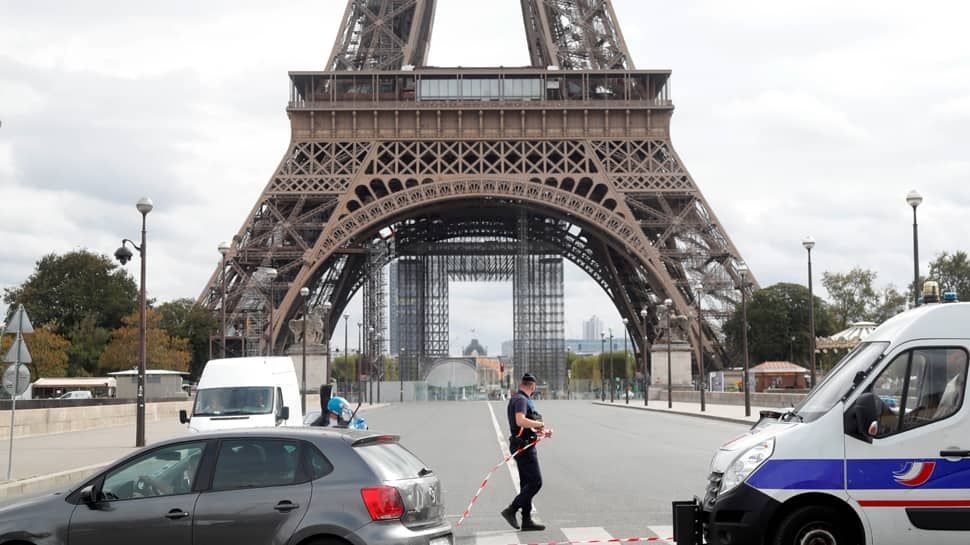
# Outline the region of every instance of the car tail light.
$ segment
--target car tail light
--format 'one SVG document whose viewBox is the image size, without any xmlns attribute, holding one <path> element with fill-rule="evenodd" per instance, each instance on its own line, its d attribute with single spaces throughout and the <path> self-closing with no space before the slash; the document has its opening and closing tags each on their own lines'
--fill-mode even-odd
<svg viewBox="0 0 970 545">
<path fill-rule="evenodd" d="M 361 495 L 373 521 L 398 519 L 402 517 L 405 512 L 403 501 L 397 489 L 393 487 L 386 487 L 366 488 L 361 490 Z"/>
</svg>

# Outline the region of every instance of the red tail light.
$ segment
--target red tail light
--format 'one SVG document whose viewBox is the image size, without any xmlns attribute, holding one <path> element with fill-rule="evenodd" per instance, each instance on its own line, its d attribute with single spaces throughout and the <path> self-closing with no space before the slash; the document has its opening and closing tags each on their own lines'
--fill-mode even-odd
<svg viewBox="0 0 970 545">
<path fill-rule="evenodd" d="M 361 494 L 366 507 L 373 521 L 400 519 L 405 512 L 403 501 L 397 489 L 393 487 L 379 487 L 375 488 L 366 488 L 361 490 Z"/>
</svg>

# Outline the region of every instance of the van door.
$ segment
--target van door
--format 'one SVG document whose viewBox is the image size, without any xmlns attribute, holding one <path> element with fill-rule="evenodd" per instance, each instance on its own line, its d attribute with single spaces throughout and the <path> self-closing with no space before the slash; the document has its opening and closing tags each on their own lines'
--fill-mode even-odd
<svg viewBox="0 0 970 545">
<path fill-rule="evenodd" d="M 969 351 L 964 343 L 923 342 L 899 349 L 865 389 L 880 398 L 880 415 L 876 421 L 872 443 L 846 435 L 846 490 L 866 515 L 873 543 L 904 543 L 965 544 L 970 542 L 970 409 L 965 402 Z"/>
</svg>

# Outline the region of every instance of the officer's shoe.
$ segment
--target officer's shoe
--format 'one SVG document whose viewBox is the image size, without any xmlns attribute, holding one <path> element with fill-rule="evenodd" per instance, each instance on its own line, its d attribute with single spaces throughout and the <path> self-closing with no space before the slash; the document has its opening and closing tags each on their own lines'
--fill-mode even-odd
<svg viewBox="0 0 970 545">
<path fill-rule="evenodd" d="M 542 531 L 546 529 L 546 526 L 538 523 L 534 522 L 530 515 L 523 514 L 523 518 L 521 526 L 521 531 Z"/>
<path fill-rule="evenodd" d="M 518 530 L 520 527 L 516 519 L 516 509 L 510 506 L 505 509 L 501 511 L 501 515 L 514 529 Z"/>
</svg>

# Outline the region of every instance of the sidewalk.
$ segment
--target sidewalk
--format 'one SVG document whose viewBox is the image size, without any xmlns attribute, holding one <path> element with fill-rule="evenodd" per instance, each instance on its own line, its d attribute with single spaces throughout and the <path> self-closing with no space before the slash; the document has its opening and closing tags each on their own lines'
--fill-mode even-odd
<svg viewBox="0 0 970 545">
<path fill-rule="evenodd" d="M 650 400 L 648 406 L 644 406 L 643 399 L 630 399 L 629 405 L 625 403 L 625 398 L 620 398 L 612 403 L 608 402 L 594 401 L 594 404 L 599 405 L 666 413 L 719 420 L 751 425 L 757 423 L 761 410 L 774 410 L 778 408 L 760 407 L 751 406 L 751 416 L 745 416 L 745 409 L 743 405 L 706 404 L 706 410 L 701 412 L 699 402 L 673 402 L 673 408 L 668 408 L 667 400 Z"/>
<path fill-rule="evenodd" d="M 77 483 L 112 462 L 136 450 L 135 444 L 135 425 L 123 426 L 54 434 L 14 438 L 13 471 L 13 481 L 5 481 L 8 459 L 9 441 L 0 441 L 0 499 L 40 492 Z M 146 423 L 146 444 L 186 435 L 188 429 L 176 419 Z M 363 405 L 360 410 L 361 416 L 386 404 L 369 406 Z"/>
</svg>

